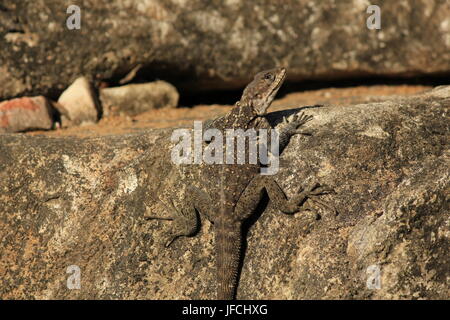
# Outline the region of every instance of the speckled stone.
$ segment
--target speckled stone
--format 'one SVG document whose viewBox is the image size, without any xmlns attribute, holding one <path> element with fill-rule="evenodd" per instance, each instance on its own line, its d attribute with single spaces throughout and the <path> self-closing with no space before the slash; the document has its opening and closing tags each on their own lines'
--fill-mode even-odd
<svg viewBox="0 0 450 320">
<path fill-rule="evenodd" d="M 449 298 L 450 230 L 449 192 L 450 188 L 449 129 L 450 85 L 418 95 L 344 107 L 331 106 L 305 110 L 315 118 L 305 126 L 313 135 L 294 137 L 281 158 L 282 167 L 275 178 L 288 195 L 292 196 L 300 186 L 315 180 L 334 187 L 337 192 L 323 197 L 340 211 L 338 217 L 307 200 L 306 205 L 311 209 L 292 216 L 283 215 L 269 203 L 258 220 L 249 227 L 245 256 L 237 297 L 241 299 L 442 299 Z M 207 299 L 215 296 L 214 241 L 211 225 L 205 218 L 198 236 L 176 240 L 170 249 L 163 248 L 162 240 L 170 222 L 145 219 L 151 215 L 166 216 L 166 210 L 157 197 L 165 188 L 165 178 L 171 168 L 169 139 L 172 129 L 156 129 L 129 134 L 80 139 L 71 137 L 51 138 L 41 136 L 3 135 L 0 140 L 0 299 Z M 71 265 L 79 266 L 81 273 L 81 289 L 68 290 L 66 270 Z M 368 285 L 378 269 L 380 273 L 380 288 Z M 271 114 L 270 120 L 276 122 L 293 110 Z"/>
<path fill-rule="evenodd" d="M 132 84 L 116 87 L 100 89 L 100 98 L 105 116 L 114 115 L 120 115 L 124 114 L 133 116 L 152 109 L 167 108 L 173 108 L 178 106 L 179 94 L 176 88 L 172 85 L 164 81 L 156 81 L 154 82 L 139 84 Z"/>
<path fill-rule="evenodd" d="M 289 67 L 288 81 L 323 80 L 374 76 L 399 77 L 446 75 L 450 74 L 450 1 L 392 0 L 379 1 L 381 12 L 381 29 L 369 30 L 366 23 L 371 14 L 366 12 L 371 1 L 354 0 L 344 1 L 326 0 L 314 1 L 285 0 L 281 2 L 236 0 L 231 1 L 117 0 L 79 0 L 75 3 L 81 8 L 81 30 L 70 30 L 66 28 L 68 2 L 64 0 L 42 1 L 2 0 L 0 17 L 0 98 L 16 97 L 26 94 L 38 95 L 62 91 L 82 74 L 97 82 L 121 79 L 137 66 L 142 65 L 139 75 L 149 80 L 163 79 L 180 88 L 199 91 L 222 88 L 237 88 L 245 86 L 258 71 L 277 66 Z"/>
<path fill-rule="evenodd" d="M 86 77 L 80 77 L 75 80 L 61 95 L 58 100 L 54 105 L 61 115 L 61 123 L 63 127 L 69 127 L 78 125 L 95 123 L 99 118 L 100 111 L 101 109 L 99 100 L 95 91 L 92 85 Z"/>
</svg>

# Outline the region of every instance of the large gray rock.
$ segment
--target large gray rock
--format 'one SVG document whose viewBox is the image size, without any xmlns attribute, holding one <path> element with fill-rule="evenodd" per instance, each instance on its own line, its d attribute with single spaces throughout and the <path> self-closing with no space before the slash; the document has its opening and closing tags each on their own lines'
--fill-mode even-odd
<svg viewBox="0 0 450 320">
<path fill-rule="evenodd" d="M 399 76 L 442 75 L 450 73 L 450 1 L 392 0 L 381 1 L 381 30 L 369 30 L 366 26 L 370 1 L 353 0 L 349 1 L 308 1 L 288 0 L 283 2 L 232 0 L 214 2 L 201 0 L 122 1 L 118 0 L 76 1 L 81 10 L 81 30 L 69 30 L 66 26 L 68 2 L 63 0 L 41 1 L 2 0 L 0 11 L 0 98 L 19 96 L 25 93 L 42 94 L 60 92 L 81 75 L 87 75 L 96 81 L 121 78 L 137 66 L 142 65 L 138 75 L 167 80 L 179 87 L 200 90 L 223 88 L 234 88 L 245 85 L 256 72 L 275 65 L 289 66 L 289 80 L 324 79 L 369 76 Z"/>
<path fill-rule="evenodd" d="M 282 168 L 275 178 L 290 197 L 302 186 L 314 180 L 333 186 L 337 194 L 323 197 L 339 210 L 338 217 L 307 202 L 322 217 L 318 221 L 314 212 L 302 212 L 292 216 L 283 215 L 269 203 L 264 213 L 249 229 L 247 249 L 238 291 L 238 299 L 304 299 L 327 298 L 333 299 L 448 298 L 450 273 L 450 188 L 449 129 L 450 86 L 437 88 L 421 95 L 387 101 L 341 107 L 328 107 L 306 110 L 315 118 L 306 125 L 312 136 L 295 136 L 281 157 Z M 86 139 L 34 137 L 23 135 L 2 135 L 0 142 L 0 299 L 26 298 L 55 299 L 83 298 L 126 299 L 215 298 L 214 241 L 211 224 L 204 219 L 201 232 L 195 237 L 178 239 L 169 250 L 162 247 L 162 240 L 170 222 L 147 220 L 146 216 L 167 214 L 157 196 L 165 189 L 165 179 L 171 167 L 169 138 L 172 130 L 166 129 Z M 81 290 L 67 289 L 67 267 L 77 265 L 81 272 Z M 278 121 L 293 110 L 271 114 L 272 121 Z M 375 281 L 379 271 L 381 282 Z"/>
<path fill-rule="evenodd" d="M 179 94 L 176 88 L 172 85 L 164 81 L 154 81 L 154 82 L 139 84 L 131 84 L 118 87 L 105 88 L 100 90 L 100 98 L 102 105 L 104 116 L 113 115 L 117 115 L 124 114 L 133 116 L 149 110 L 163 108 L 172 108 L 177 107 L 179 99 Z"/>
</svg>

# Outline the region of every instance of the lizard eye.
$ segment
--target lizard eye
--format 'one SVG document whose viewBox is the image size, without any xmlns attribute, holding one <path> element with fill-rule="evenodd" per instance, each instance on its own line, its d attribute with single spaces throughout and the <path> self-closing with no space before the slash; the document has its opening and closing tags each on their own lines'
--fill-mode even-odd
<svg viewBox="0 0 450 320">
<path fill-rule="evenodd" d="M 264 78 L 268 80 L 272 80 L 273 78 L 273 77 L 270 73 L 266 73 L 268 74 L 265 74 Z"/>
</svg>

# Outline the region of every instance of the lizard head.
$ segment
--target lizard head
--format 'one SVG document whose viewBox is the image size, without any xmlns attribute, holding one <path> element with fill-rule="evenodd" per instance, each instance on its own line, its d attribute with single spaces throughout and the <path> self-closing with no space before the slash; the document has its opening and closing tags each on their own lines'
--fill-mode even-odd
<svg viewBox="0 0 450 320">
<path fill-rule="evenodd" d="M 278 90 L 284 81 L 286 74 L 286 68 L 280 67 L 260 72 L 256 74 L 252 82 L 248 84 L 244 91 L 242 97 L 240 101 L 250 103 L 253 107 L 257 115 L 261 116 L 266 114 L 268 108 L 272 102 Z"/>
</svg>

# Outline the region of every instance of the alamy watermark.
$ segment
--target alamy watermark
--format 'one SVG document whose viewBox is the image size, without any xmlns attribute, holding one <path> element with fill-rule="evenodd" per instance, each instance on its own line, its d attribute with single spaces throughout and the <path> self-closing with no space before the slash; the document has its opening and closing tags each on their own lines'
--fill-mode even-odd
<svg viewBox="0 0 450 320">
<path fill-rule="evenodd" d="M 377 5 L 371 5 L 367 7 L 366 13 L 371 14 L 367 19 L 366 22 L 367 28 L 371 30 L 377 29 L 381 29 L 381 10 L 379 6 Z"/>
<path fill-rule="evenodd" d="M 366 25 L 368 29 L 373 30 L 377 29 L 381 29 L 381 8 L 377 5 L 369 5 L 366 10 L 366 13 L 370 14 L 366 21 Z M 75 5 L 70 5 L 65 12 L 70 15 L 66 21 L 66 25 L 69 30 L 77 30 L 81 29 L 81 10 L 79 6 Z"/>
<path fill-rule="evenodd" d="M 210 128 L 203 131 L 202 121 L 194 121 L 193 138 L 190 129 L 176 129 L 172 134 L 171 141 L 176 144 L 171 152 L 171 160 L 176 164 L 242 164 L 261 164 L 261 174 L 266 175 L 272 175 L 277 173 L 279 169 L 279 137 L 277 129 L 260 129 L 256 130 L 252 128 L 244 131 L 243 129 L 225 129 L 225 141 L 222 131 L 214 128 Z M 210 142 L 203 150 L 203 142 Z M 268 146 L 269 134 L 270 136 L 270 152 Z"/>
<path fill-rule="evenodd" d="M 69 30 L 77 30 L 81 29 L 81 10 L 79 6 L 75 5 L 71 5 L 67 8 L 66 13 L 71 15 L 66 19 L 66 25 Z"/>
<path fill-rule="evenodd" d="M 373 290 L 377 290 L 381 289 L 381 270 L 379 266 L 377 265 L 371 265 L 366 268 L 367 279 L 366 284 L 367 288 Z"/>
<path fill-rule="evenodd" d="M 66 272 L 66 273 L 71 275 L 67 278 L 67 288 L 70 290 L 79 289 L 77 290 L 81 289 L 81 271 L 78 265 L 71 265 L 67 267 Z"/>
</svg>

